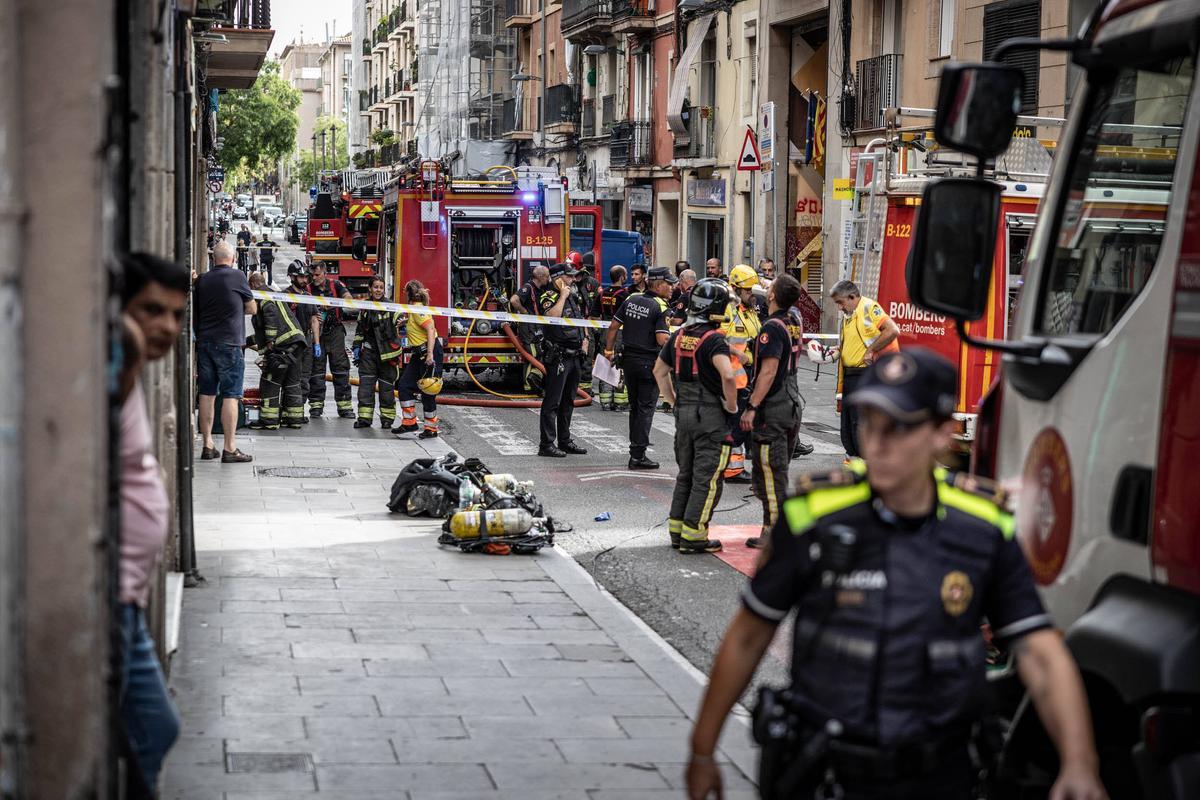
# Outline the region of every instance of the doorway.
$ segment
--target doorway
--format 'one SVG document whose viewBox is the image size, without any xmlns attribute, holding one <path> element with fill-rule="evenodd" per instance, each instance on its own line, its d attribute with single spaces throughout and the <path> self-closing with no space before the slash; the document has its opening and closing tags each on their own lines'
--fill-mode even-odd
<svg viewBox="0 0 1200 800">
<path fill-rule="evenodd" d="M 724 251 L 725 245 L 724 217 L 688 215 L 688 260 L 696 270 L 699 276 L 703 277 L 704 261 L 715 257 L 725 263 Z"/>
</svg>

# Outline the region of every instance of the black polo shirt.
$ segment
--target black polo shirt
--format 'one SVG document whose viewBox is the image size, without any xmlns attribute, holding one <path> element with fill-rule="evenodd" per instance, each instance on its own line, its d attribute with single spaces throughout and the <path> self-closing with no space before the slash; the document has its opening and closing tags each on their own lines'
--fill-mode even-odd
<svg viewBox="0 0 1200 800">
<path fill-rule="evenodd" d="M 613 319 L 623 325 L 623 358 L 652 362 L 661 349 L 657 340 L 657 333 L 669 333 L 669 328 L 665 315 L 666 303 L 662 299 L 648 293 L 632 295 L 625 300 L 615 314 Z"/>
<path fill-rule="evenodd" d="M 766 318 L 754 346 L 754 376 L 756 380 L 764 358 L 776 358 L 780 361 L 767 396 L 772 396 L 784 388 L 785 382 L 795 372 L 794 343 L 789 325 L 790 317 L 786 311 L 780 311 Z"/>
<path fill-rule="evenodd" d="M 720 374 L 711 361 L 717 355 L 731 356 L 731 352 L 726 338 L 720 332 L 706 338 L 696 351 L 694 368 L 703 387 L 718 397 L 723 397 L 723 386 Z M 675 351 L 678 338 L 683 335 L 701 338 L 706 333 L 720 328 L 717 323 L 707 322 L 700 325 L 679 329 L 672 333 L 659 352 L 658 358 L 669 366 L 672 372 L 675 372 L 676 355 Z"/>
</svg>

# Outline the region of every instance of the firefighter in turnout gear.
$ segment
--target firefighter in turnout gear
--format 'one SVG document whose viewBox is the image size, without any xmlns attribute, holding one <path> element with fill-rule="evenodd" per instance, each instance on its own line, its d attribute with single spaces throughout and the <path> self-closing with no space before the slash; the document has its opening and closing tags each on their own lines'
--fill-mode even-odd
<svg viewBox="0 0 1200 800">
<path fill-rule="evenodd" d="M 734 298 L 726 310 L 723 322 L 723 330 L 735 360 L 734 371 L 738 392 L 739 415 L 746 407 L 750 397 L 749 376 L 753 368 L 753 352 L 750 344 L 759 336 L 761 324 L 757 303 L 752 290 L 758 285 L 758 276 L 752 268 L 744 264 L 739 264 L 730 271 L 729 282 Z M 729 462 L 724 474 L 727 481 L 737 483 L 750 483 L 750 478 L 746 473 L 744 447 L 747 436 L 741 428 L 738 420 L 734 420 L 732 431 L 733 445 Z"/>
<path fill-rule="evenodd" d="M 263 359 L 259 388 L 261 406 L 259 419 L 249 425 L 254 429 L 277 430 L 281 424 L 290 428 L 300 428 L 303 412 L 303 392 L 300 380 L 302 351 L 305 346 L 304 333 L 287 303 L 277 300 L 262 300 L 252 318 L 254 346 Z M 250 275 L 249 284 L 253 290 L 267 290 L 264 273 L 255 272 Z"/>
<path fill-rule="evenodd" d="M 632 469 L 657 469 L 660 465 L 646 456 L 652 422 L 659 395 L 653 371 L 657 355 L 669 336 L 669 327 L 666 320 L 667 300 L 672 286 L 677 280 L 667 268 L 650 268 L 646 293 L 631 295 L 618 309 L 606 334 L 606 357 L 613 360 L 616 337 L 622 333 L 624 342 L 621 363 L 630 401 L 629 435 L 630 443 L 628 467 Z"/>
<path fill-rule="evenodd" d="M 626 269 L 620 265 L 614 265 L 609 271 L 610 285 L 602 290 L 600 297 L 600 320 L 612 320 L 615 314 L 628 295 L 628 290 L 624 285 L 627 275 Z M 601 408 L 607 410 L 617 410 L 619 392 L 621 405 L 628 405 L 628 395 L 623 381 L 618 387 L 602 382 L 598 388 L 598 397 Z M 622 348 L 619 334 L 616 346 L 607 348 L 613 350 L 613 354 L 606 355 L 612 361 Z M 614 365 L 620 366 L 615 360 Z"/>
<path fill-rule="evenodd" d="M 590 253 L 586 257 L 577 251 L 567 252 L 566 262 L 579 272 L 575 285 L 578 301 L 586 318 L 598 319 L 601 286 L 594 276 L 593 260 Z M 584 336 L 590 340 L 587 354 L 582 361 L 579 388 L 590 394 L 592 390 L 592 364 L 597 350 L 599 329 L 584 329 Z"/>
<path fill-rule="evenodd" d="M 381 427 L 391 429 L 395 419 L 395 389 L 399 376 L 403 346 L 399 328 L 404 316 L 398 312 L 369 310 L 360 313 L 352 348 L 354 360 L 359 372 L 358 413 L 354 428 L 370 427 L 373 419 L 376 390 L 379 398 L 379 415 Z M 380 302 L 384 298 L 385 281 L 377 276 L 370 284 L 370 298 Z"/>
<path fill-rule="evenodd" d="M 743 592 L 743 604 L 723 638 L 691 738 L 692 755 L 685 775 L 690 798 L 719 794 L 721 779 L 712 758 L 723 721 L 748 685 L 779 624 L 795 608 L 790 689 L 761 691 L 752 730 L 762 747 L 758 787 L 764 799 L 813 797 L 964 800 L 977 797 L 970 736 L 981 720 L 987 699 L 986 646 L 979 627 L 986 617 L 996 639 L 1016 654 L 1016 669 L 1059 755 L 1059 779 L 1048 795 L 1057 800 L 1104 800 L 1089 711 L 1078 669 L 1045 611 L 1017 539 L 1002 489 L 989 482 L 942 469 L 935 461 L 953 442 L 957 377 L 953 364 L 931 351 L 916 348 L 883 356 L 865 372 L 852 401 L 861 408 L 860 433 L 866 463 L 856 459 L 832 473 L 802 478 L 771 533 L 771 551 Z"/>
<path fill-rule="evenodd" d="M 436 438 L 439 434 L 439 421 L 437 407 L 437 395 L 440 391 L 443 353 L 442 343 L 437 335 L 432 315 L 411 312 L 407 317 L 403 351 L 405 362 L 398 385 L 402 416 L 401 425 L 392 429 L 393 433 L 401 434 L 419 431 L 418 438 Z M 406 303 L 430 305 L 429 292 L 420 281 L 411 280 L 404 287 Z M 423 427 L 417 424 L 416 397 L 419 393 L 422 405 Z"/>
<path fill-rule="evenodd" d="M 724 281 L 707 279 L 695 285 L 690 298 L 688 319 L 683 327 L 671 334 L 655 362 L 654 375 L 663 396 L 674 408 L 675 426 L 674 448 L 678 471 L 668 521 L 671 545 L 686 554 L 719 551 L 721 541 L 708 539 L 708 524 L 719 501 L 731 446 L 730 426 L 737 409 L 737 393 L 731 354 L 720 326 L 730 297 Z"/>
<path fill-rule="evenodd" d="M 318 307 L 319 311 L 312 319 L 313 347 L 313 364 L 308 389 L 310 416 L 322 417 L 326 393 L 326 363 L 328 363 L 334 386 L 334 395 L 339 417 L 354 418 L 350 380 L 350 360 L 346 350 L 346 333 L 343 309 L 331 307 Z M 314 296 L 347 299 L 354 299 L 343 283 L 335 278 L 327 276 L 324 263 L 318 262 L 313 265 L 309 293 Z"/>
<path fill-rule="evenodd" d="M 288 304 L 304 333 L 306 346 L 301 355 L 301 377 L 300 384 L 303 395 L 308 395 L 313 363 L 312 343 L 313 345 L 312 319 L 318 312 L 318 308 L 310 304 L 295 302 Z M 285 293 L 296 295 L 309 295 L 309 274 L 306 264 L 300 259 L 295 259 L 289 264 L 288 271 L 289 285 L 284 289 Z M 302 415 L 301 422 L 308 423 L 308 417 Z"/>
<path fill-rule="evenodd" d="M 746 545 L 755 548 L 767 542 L 787 496 L 789 463 L 799 429 L 803 407 L 797 381 L 797 368 L 801 354 L 802 331 L 788 312 L 801 295 L 800 283 L 789 274 L 774 280 L 767 292 L 768 314 L 753 345 L 754 371 L 751 394 L 740 421 L 742 431 L 747 434 L 752 458 L 755 493 L 763 505 L 762 536 L 748 539 Z"/>
</svg>

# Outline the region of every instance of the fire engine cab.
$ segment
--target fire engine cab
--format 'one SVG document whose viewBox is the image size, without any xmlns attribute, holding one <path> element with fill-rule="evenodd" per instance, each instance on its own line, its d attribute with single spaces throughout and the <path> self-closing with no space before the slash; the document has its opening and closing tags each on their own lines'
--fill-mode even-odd
<svg viewBox="0 0 1200 800">
<path fill-rule="evenodd" d="M 328 273 L 337 276 L 353 294 L 366 294 L 372 279 L 376 274 L 376 250 L 381 203 L 381 188 L 388 175 L 384 170 L 344 170 L 320 175 L 321 188 L 309 210 L 305 239 L 305 248 L 309 265 L 322 263 Z"/>
<path fill-rule="evenodd" d="M 974 454 L 976 471 L 995 476 L 1015 490 L 1020 540 L 1044 599 L 1084 674 L 1096 731 L 1102 774 L 1111 798 L 1200 798 L 1200 492 L 1195 461 L 1200 449 L 1200 86 L 1196 79 L 1200 4 L 1186 0 L 1111 0 L 1101 3 L 1076 40 L 1011 40 L 998 47 L 996 59 L 1016 50 L 1063 50 L 1082 71 L 1024 262 L 1024 281 L 1006 340 L 983 338 L 976 324 L 964 339 L 999 358 L 999 377 L 980 408 Z M 925 187 L 913 237 L 909 289 L 916 304 L 964 323 L 986 315 L 1004 190 L 992 181 L 947 178 Z M 1015 67 L 991 63 L 947 66 L 942 73 L 935 132 L 939 141 L 987 162 L 1005 149 L 1021 77 Z M 1053 777 L 1054 763 L 1035 716 L 1024 703 L 1010 732 L 1003 764 L 1017 783 Z"/>
<path fill-rule="evenodd" d="M 396 178 L 383 191 L 378 255 L 381 273 L 390 278 L 392 296 L 399 299 L 408 280 L 417 279 L 429 290 L 433 306 L 508 311 L 509 298 L 529 279 L 533 267 L 561 262 L 569 250 L 569 228 L 586 228 L 593 233 L 592 268 L 601 263 L 602 215 L 598 206 L 570 206 L 565 179 L 553 168 L 496 166 L 479 177 L 453 178 L 443 175 L 439 161 L 424 161 L 416 172 Z M 445 364 L 504 368 L 524 363 L 515 333 L 507 323 L 438 317 L 434 321 L 446 341 Z"/>
</svg>

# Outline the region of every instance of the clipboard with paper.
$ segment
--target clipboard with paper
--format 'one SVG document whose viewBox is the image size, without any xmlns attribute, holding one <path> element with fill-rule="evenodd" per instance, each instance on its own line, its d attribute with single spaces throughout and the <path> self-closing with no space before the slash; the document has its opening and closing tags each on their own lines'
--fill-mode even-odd
<svg viewBox="0 0 1200 800">
<path fill-rule="evenodd" d="M 597 354 L 592 367 L 592 376 L 608 384 L 615 386 L 619 384 L 621 380 L 620 370 L 606 357 L 602 354 Z"/>
</svg>

